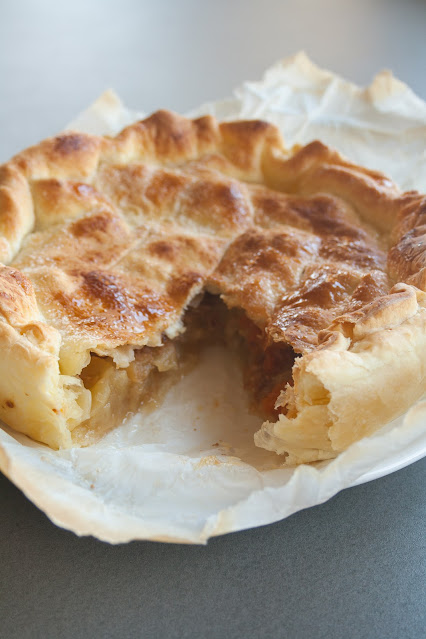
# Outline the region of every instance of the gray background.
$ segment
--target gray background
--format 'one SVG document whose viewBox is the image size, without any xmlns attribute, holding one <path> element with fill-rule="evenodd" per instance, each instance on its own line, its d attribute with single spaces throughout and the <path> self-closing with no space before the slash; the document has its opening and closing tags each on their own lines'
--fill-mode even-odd
<svg viewBox="0 0 426 639">
<path fill-rule="evenodd" d="M 347 490 L 325 504 L 297 514 L 281 523 L 216 539 L 203 548 L 139 542 L 114 547 L 58 529 L 5 478 L 0 475 L 0 634 L 2 638 L 123 637 L 232 637 L 424 638 L 426 624 L 425 459 L 406 469 L 366 485 Z M 388 68 L 426 99 L 426 5 L 424 1 L 344 0 L 252 1 L 248 0 L 184 1 L 79 0 L 59 1 L 0 1 L 0 160 L 60 129 L 105 88 L 114 87 L 130 107 L 149 111 L 163 106 L 183 112 L 207 100 L 228 96 L 244 79 L 259 79 L 264 69 L 278 59 L 304 48 L 315 61 L 363 85 L 381 68 Z"/>
</svg>

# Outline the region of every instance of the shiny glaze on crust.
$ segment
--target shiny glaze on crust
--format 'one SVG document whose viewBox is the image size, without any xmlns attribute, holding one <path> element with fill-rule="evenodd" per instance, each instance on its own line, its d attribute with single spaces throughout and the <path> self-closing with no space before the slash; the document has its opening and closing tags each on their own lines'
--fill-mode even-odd
<svg viewBox="0 0 426 639">
<path fill-rule="evenodd" d="M 138 287 L 129 286 L 125 278 L 121 278 L 114 274 L 98 271 L 82 272 L 80 285 L 70 295 L 61 291 L 56 292 L 52 303 L 57 305 L 57 312 L 65 315 L 78 332 L 92 333 L 101 337 L 106 329 L 109 333 L 111 338 L 119 343 L 137 341 L 140 334 L 146 334 L 154 326 L 163 330 L 167 327 L 169 319 L 175 310 L 169 300 L 146 288 L 141 280 Z"/>
<path fill-rule="evenodd" d="M 89 349 L 160 343 L 162 334 L 179 321 L 191 299 L 205 289 L 220 295 L 230 307 L 237 306 L 274 341 L 286 342 L 300 353 L 318 346 L 317 334 L 341 314 L 353 311 L 386 293 L 394 280 L 420 278 L 425 265 L 425 247 L 419 210 L 425 210 L 418 194 L 401 195 L 396 187 L 380 173 L 357 167 L 318 141 L 290 152 L 285 151 L 278 129 L 263 121 L 218 123 L 208 116 L 191 121 L 163 110 L 127 128 L 114 138 L 69 133 L 47 140 L 17 156 L 0 170 L 0 256 L 31 283 L 39 319 L 59 330 L 63 341 L 83 340 Z M 1 285 L 0 312 L 5 304 L 6 285 Z M 393 244 L 387 265 L 388 243 Z"/>
</svg>

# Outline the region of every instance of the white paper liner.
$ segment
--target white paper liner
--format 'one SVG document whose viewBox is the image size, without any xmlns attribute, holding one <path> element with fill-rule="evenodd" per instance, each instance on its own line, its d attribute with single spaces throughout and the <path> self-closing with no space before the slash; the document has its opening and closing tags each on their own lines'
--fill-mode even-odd
<svg viewBox="0 0 426 639">
<path fill-rule="evenodd" d="M 142 412 L 89 448 L 54 451 L 6 428 L 0 431 L 0 469 L 55 523 L 80 535 L 92 535 L 112 543 L 143 539 L 204 544 L 211 536 L 271 523 L 304 508 L 323 502 L 344 488 L 385 475 L 426 455 L 426 401 L 421 402 L 373 436 L 354 444 L 335 460 L 293 469 L 280 467 L 280 457 L 254 447 L 252 434 L 260 427 L 259 420 L 249 413 L 238 367 L 230 354 L 219 346 L 202 352 L 199 365 L 170 389 L 161 405 L 151 413 Z M 426 190 L 426 104 L 387 71 L 378 74 L 369 88 L 362 89 L 312 64 L 303 53 L 276 64 L 266 72 L 262 82 L 244 84 L 231 99 L 202 106 L 189 115 L 210 113 L 221 119 L 262 118 L 278 124 L 288 145 L 318 138 L 340 150 L 353 161 L 382 170 L 392 177 L 403 189 Z M 98 134 L 114 133 L 144 114 L 127 111 L 113 91 L 106 92 L 68 127 Z"/>
</svg>

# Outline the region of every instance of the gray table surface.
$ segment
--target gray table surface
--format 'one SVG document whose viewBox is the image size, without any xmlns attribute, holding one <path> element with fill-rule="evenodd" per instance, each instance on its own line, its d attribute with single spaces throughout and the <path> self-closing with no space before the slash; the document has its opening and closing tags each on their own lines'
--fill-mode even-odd
<svg viewBox="0 0 426 639">
<path fill-rule="evenodd" d="M 232 637 L 424 638 L 426 625 L 425 459 L 392 475 L 342 493 L 325 504 L 297 514 L 280 523 L 215 539 L 206 548 L 138 542 L 115 547 L 58 529 L 4 477 L 0 475 L 0 635 L 3 639 L 34 637 L 52 638 L 99 637 Z M 363 85 L 381 68 L 390 68 L 422 97 L 426 99 L 426 3 L 422 1 L 336 0 L 311 1 L 189 0 L 171 1 L 91 0 L 54 1 L 3 0 L 0 4 L 0 161 L 43 137 L 56 132 L 103 90 L 113 86 L 129 106 L 149 112 L 163 106 L 183 112 L 207 100 L 227 96 L 245 79 L 258 79 L 270 63 L 304 48 L 315 61 Z"/>
</svg>

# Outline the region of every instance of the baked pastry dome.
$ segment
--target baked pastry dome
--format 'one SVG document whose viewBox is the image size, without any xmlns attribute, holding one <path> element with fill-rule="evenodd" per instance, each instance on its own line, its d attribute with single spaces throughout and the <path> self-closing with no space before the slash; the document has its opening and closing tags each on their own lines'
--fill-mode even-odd
<svg viewBox="0 0 426 639">
<path fill-rule="evenodd" d="M 213 323 L 243 346 L 246 386 L 261 417 L 255 444 L 285 455 L 290 464 L 329 458 L 398 415 L 424 394 L 426 359 L 426 198 L 415 192 L 403 193 L 384 175 L 352 164 L 319 141 L 286 150 L 277 128 L 263 121 L 218 122 L 210 116 L 191 120 L 163 110 L 110 138 L 77 133 L 65 133 L 24 151 L 0 168 L 0 416 L 8 425 L 54 448 L 88 444 L 116 425 L 151 394 L 164 375 L 178 365 L 180 345 L 201 329 L 208 333 Z"/>
</svg>

